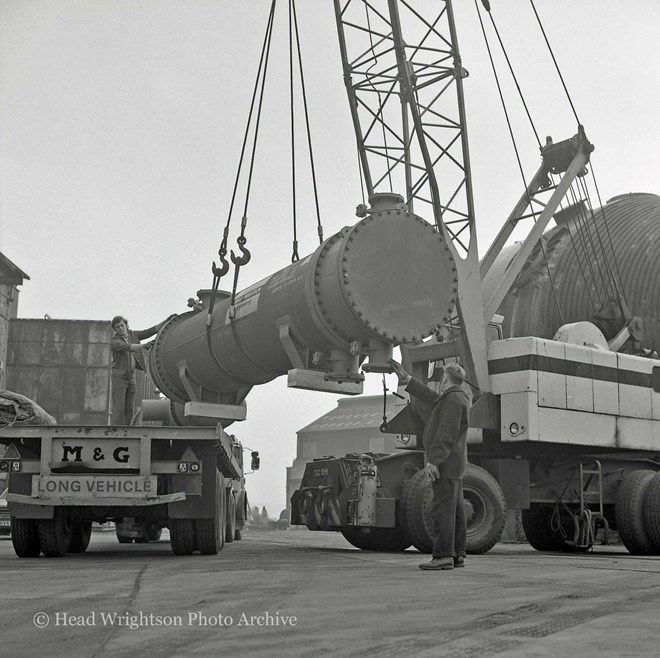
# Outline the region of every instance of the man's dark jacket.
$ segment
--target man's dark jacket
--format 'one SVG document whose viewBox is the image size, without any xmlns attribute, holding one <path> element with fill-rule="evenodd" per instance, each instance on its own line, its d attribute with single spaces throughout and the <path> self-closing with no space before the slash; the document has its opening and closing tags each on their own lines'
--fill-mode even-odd
<svg viewBox="0 0 660 658">
<path fill-rule="evenodd" d="M 156 334 L 164 323 L 161 323 L 148 329 L 140 331 L 128 331 L 128 339 L 126 339 L 115 331 L 111 339 L 111 348 L 112 374 L 115 376 L 131 377 L 134 369 L 146 370 L 146 365 L 144 355 L 141 351 L 135 352 L 130 352 L 131 345 L 139 342 Z"/>
<path fill-rule="evenodd" d="M 466 392 L 458 385 L 449 387 L 441 395 L 412 377 L 406 388 L 409 393 L 431 408 L 430 415 L 423 432 L 423 442 L 428 462 L 438 467 L 441 479 L 462 479 L 467 465 L 467 435 L 470 401 Z"/>
</svg>

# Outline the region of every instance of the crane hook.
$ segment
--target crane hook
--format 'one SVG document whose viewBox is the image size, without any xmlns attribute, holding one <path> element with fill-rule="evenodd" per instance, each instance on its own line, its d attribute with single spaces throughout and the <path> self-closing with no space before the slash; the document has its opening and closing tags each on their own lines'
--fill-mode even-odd
<svg viewBox="0 0 660 658">
<path fill-rule="evenodd" d="M 236 256 L 233 250 L 231 250 L 231 261 L 236 265 L 241 266 L 245 265 L 250 261 L 251 257 L 251 253 L 245 246 L 247 239 L 243 236 L 238 236 L 237 241 L 238 247 L 242 254 L 242 256 Z"/>
<path fill-rule="evenodd" d="M 226 248 L 221 248 L 218 252 L 220 259 L 221 267 L 217 267 L 215 261 L 213 261 L 212 266 L 212 270 L 214 277 L 219 280 L 222 277 L 228 273 L 229 269 L 229 263 L 226 258 Z M 233 251 L 232 253 L 232 260 L 233 258 Z"/>
</svg>

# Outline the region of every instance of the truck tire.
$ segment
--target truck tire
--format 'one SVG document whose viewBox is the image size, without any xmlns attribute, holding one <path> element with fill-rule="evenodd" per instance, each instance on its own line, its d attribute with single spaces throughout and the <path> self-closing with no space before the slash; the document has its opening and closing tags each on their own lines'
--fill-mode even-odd
<svg viewBox="0 0 660 658">
<path fill-rule="evenodd" d="M 561 533 L 552 527 L 552 517 L 554 509 L 554 505 L 546 504 L 532 504 L 528 510 L 522 510 L 522 523 L 525 535 L 530 546 L 539 551 L 561 551 L 565 544 L 565 541 Z"/>
<path fill-rule="evenodd" d="M 375 550 L 375 540 L 372 529 L 364 528 L 349 528 L 341 531 L 341 533 L 348 542 L 355 547 L 361 550 Z"/>
<path fill-rule="evenodd" d="M 169 519 L 170 542 L 174 555 L 191 555 L 195 547 L 195 536 L 194 532 L 193 521 L 189 519 Z"/>
<path fill-rule="evenodd" d="M 233 493 L 229 492 L 226 496 L 227 504 L 226 517 L 225 543 L 230 543 L 234 541 L 237 526 L 236 515 L 237 511 L 236 500 Z"/>
<path fill-rule="evenodd" d="M 386 552 L 400 552 L 404 551 L 412 545 L 412 541 L 410 537 L 403 528 L 376 528 L 375 531 L 375 550 Z"/>
<path fill-rule="evenodd" d="M 615 517 L 618 531 L 622 542 L 631 554 L 644 555 L 654 554 L 654 547 L 645 524 L 645 504 L 646 494 L 654 474 L 652 470 L 640 469 L 628 473 L 620 484 L 615 505 Z"/>
<path fill-rule="evenodd" d="M 133 539 L 136 544 L 145 544 L 149 542 L 148 534 L 148 527 L 146 524 L 142 524 L 141 534 Z"/>
<path fill-rule="evenodd" d="M 146 530 L 145 535 L 148 542 L 155 542 L 160 540 L 162 535 L 162 528 L 154 524 L 146 524 Z"/>
<path fill-rule="evenodd" d="M 463 481 L 463 492 L 466 511 L 467 537 L 466 549 L 468 554 L 482 554 L 488 552 L 501 538 L 506 520 L 506 502 L 501 488 L 493 476 L 484 469 L 468 463 Z M 433 495 L 432 486 L 427 482 L 425 471 L 418 471 L 404 486 L 401 499 L 400 512 L 403 524 L 411 537 L 413 545 L 422 552 L 428 553 L 432 552 L 433 542 L 433 522 L 431 512 Z"/>
<path fill-rule="evenodd" d="M 483 468 L 468 463 L 463 482 L 463 493 L 466 511 L 467 537 L 466 550 L 468 554 L 483 554 L 487 552 L 500 541 L 506 521 L 506 503 L 503 491 L 495 478 Z"/>
<path fill-rule="evenodd" d="M 64 557 L 68 550 L 71 541 L 73 524 L 63 508 L 56 507 L 54 511 L 54 515 L 52 519 L 40 520 L 37 522 L 41 552 L 47 557 Z"/>
<path fill-rule="evenodd" d="M 68 553 L 84 553 L 88 547 L 91 539 L 92 525 L 91 521 L 85 522 L 73 522 L 71 537 L 68 549 Z"/>
<path fill-rule="evenodd" d="M 523 529 L 528 542 L 535 550 L 542 551 L 556 551 L 560 550 L 561 538 L 556 532 L 551 529 L 550 519 L 552 511 L 548 506 L 532 504 L 529 509 L 522 510 L 522 519 Z"/>
<path fill-rule="evenodd" d="M 117 524 L 115 527 L 116 536 L 119 543 L 124 544 L 128 544 L 133 542 L 133 537 L 129 536 L 122 531 Z"/>
<path fill-rule="evenodd" d="M 401 527 L 410 539 L 412 545 L 419 551 L 423 553 L 432 553 L 433 539 L 429 533 L 424 522 L 425 513 L 430 516 L 430 508 L 433 494 L 432 489 L 428 482 L 424 471 L 418 471 L 404 483 L 401 498 L 399 502 L 399 512 Z"/>
<path fill-rule="evenodd" d="M 575 519 L 572 511 L 568 510 L 564 505 L 548 504 L 532 504 L 529 510 L 522 510 L 522 523 L 525 536 L 532 547 L 540 551 L 560 551 L 577 553 L 586 552 L 592 547 L 591 543 L 585 546 L 576 546 L 574 542 L 576 533 Z M 575 513 L 579 509 L 575 507 Z"/>
<path fill-rule="evenodd" d="M 41 552 L 37 523 L 31 519 L 16 518 L 12 515 L 10 520 L 11 526 L 11 538 L 15 553 L 18 557 L 25 558 L 38 557 Z"/>
<path fill-rule="evenodd" d="M 649 483 L 644 504 L 644 513 L 645 527 L 652 545 L 654 554 L 660 554 L 660 472 L 656 472 Z"/>
<path fill-rule="evenodd" d="M 238 541 L 242 539 L 242 534 L 248 515 L 248 501 L 246 492 L 244 490 L 239 492 L 237 499 L 236 514 L 236 527 L 234 535 L 234 540 Z"/>
<path fill-rule="evenodd" d="M 220 472 L 216 470 L 216 491 L 215 512 L 214 517 L 207 519 L 196 519 L 195 524 L 197 547 L 201 554 L 208 555 L 215 555 L 223 548 L 226 531 L 226 491 L 224 478 Z"/>
<path fill-rule="evenodd" d="M 361 528 L 357 527 L 342 530 L 342 535 L 354 546 L 362 550 L 369 550 L 379 552 L 401 552 L 407 549 L 412 543 L 409 537 L 402 528 Z"/>
</svg>

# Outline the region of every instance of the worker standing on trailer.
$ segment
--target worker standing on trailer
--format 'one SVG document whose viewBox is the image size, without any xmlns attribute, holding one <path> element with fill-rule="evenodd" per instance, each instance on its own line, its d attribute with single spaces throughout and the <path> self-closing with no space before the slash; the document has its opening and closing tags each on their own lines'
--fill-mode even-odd
<svg viewBox="0 0 660 658">
<path fill-rule="evenodd" d="M 143 351 L 147 346 L 141 344 L 140 341 L 155 335 L 174 315 L 169 316 L 164 322 L 142 331 L 129 331 L 128 322 L 123 316 L 117 315 L 112 320 L 111 325 L 114 332 L 111 341 L 112 379 L 112 425 L 132 425 L 135 414 L 135 394 L 136 388 L 135 369 L 146 370 L 146 364 Z"/>
<path fill-rule="evenodd" d="M 432 561 L 418 565 L 423 570 L 446 570 L 464 566 L 466 551 L 466 523 L 463 499 L 463 479 L 467 464 L 467 435 L 470 399 L 463 387 L 466 376 L 464 369 L 456 364 L 445 365 L 439 393 L 411 377 L 398 362 L 391 360 L 392 367 L 401 384 L 407 384 L 405 390 L 432 409 L 423 433 L 423 442 L 426 455 L 426 472 L 433 489 L 432 513 L 434 532 Z"/>
</svg>

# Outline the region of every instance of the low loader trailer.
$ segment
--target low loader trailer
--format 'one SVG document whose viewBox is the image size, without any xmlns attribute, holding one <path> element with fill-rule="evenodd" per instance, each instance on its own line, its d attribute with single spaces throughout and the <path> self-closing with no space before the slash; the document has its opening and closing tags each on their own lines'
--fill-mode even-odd
<svg viewBox="0 0 660 658">
<path fill-rule="evenodd" d="M 220 427 L 52 426 L 3 427 L 0 431 L 0 443 L 9 446 L 0 461 L 0 470 L 8 472 L 8 506 L 11 517 L 11 538 L 18 557 L 60 557 L 68 553 L 83 553 L 89 545 L 92 523 L 116 522 L 118 540 L 124 543 L 157 541 L 163 528 L 168 528 L 173 553 L 186 556 L 198 550 L 201 554 L 217 554 L 225 544 L 241 538 L 248 510 L 243 467 L 243 446 L 234 438 Z"/>
</svg>

